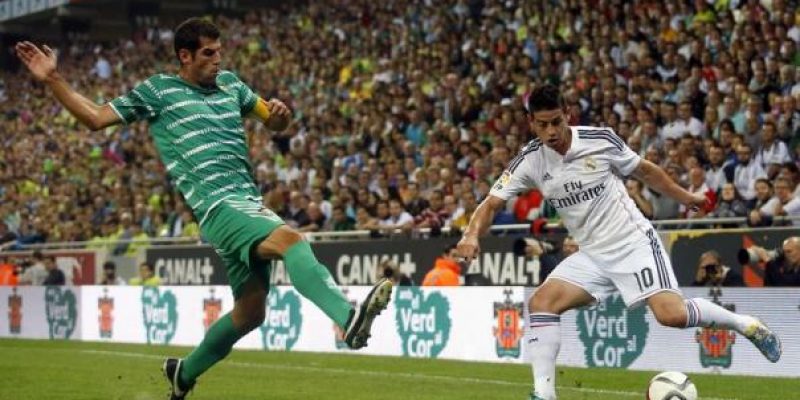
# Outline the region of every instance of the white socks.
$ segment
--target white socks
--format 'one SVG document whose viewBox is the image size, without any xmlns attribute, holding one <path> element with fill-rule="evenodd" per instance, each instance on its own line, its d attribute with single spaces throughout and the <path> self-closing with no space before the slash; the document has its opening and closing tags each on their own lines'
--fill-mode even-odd
<svg viewBox="0 0 800 400">
<path fill-rule="evenodd" d="M 529 324 L 531 335 L 528 344 L 528 351 L 530 352 L 534 379 L 534 389 L 536 395 L 546 400 L 556 400 L 555 386 L 556 360 L 560 347 L 560 315 L 545 313 L 530 313 L 529 318 Z"/>
<path fill-rule="evenodd" d="M 703 298 L 694 298 L 685 300 L 688 315 L 686 327 L 715 327 L 725 329 L 732 329 L 742 333 L 752 321 L 752 318 L 734 313 L 710 301 Z"/>
</svg>

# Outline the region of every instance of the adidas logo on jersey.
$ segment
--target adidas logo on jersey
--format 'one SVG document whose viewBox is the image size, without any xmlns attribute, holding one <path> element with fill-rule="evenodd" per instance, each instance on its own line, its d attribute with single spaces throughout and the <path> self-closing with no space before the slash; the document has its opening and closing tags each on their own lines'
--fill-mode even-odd
<svg viewBox="0 0 800 400">
<path fill-rule="evenodd" d="M 548 181 L 553 179 L 551 175 L 550 174 L 546 172 L 543 177 L 542 180 L 544 181 Z"/>
</svg>

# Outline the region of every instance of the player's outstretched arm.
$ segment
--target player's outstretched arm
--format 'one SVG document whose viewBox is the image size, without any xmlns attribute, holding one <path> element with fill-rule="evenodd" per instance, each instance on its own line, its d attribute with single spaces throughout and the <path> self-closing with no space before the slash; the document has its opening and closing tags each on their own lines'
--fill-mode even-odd
<svg viewBox="0 0 800 400">
<path fill-rule="evenodd" d="M 267 101 L 259 97 L 255 105 L 249 115 L 260 120 L 271 130 L 279 132 L 285 130 L 289 125 L 291 121 L 292 113 L 290 109 L 282 102 L 280 100 L 274 99 Z"/>
<path fill-rule="evenodd" d="M 109 105 L 98 105 L 71 88 L 64 78 L 57 71 L 57 58 L 55 52 L 46 45 L 40 48 L 30 42 L 24 41 L 16 44 L 15 49 L 17 55 L 37 81 L 43 82 L 50 87 L 58 101 L 63 104 L 65 108 L 81 122 L 91 129 L 96 130 L 121 122 L 120 118 Z"/>
<path fill-rule="evenodd" d="M 658 166 L 647 160 L 642 159 L 637 167 L 632 174 L 647 185 L 662 194 L 675 199 L 681 203 L 693 207 L 699 207 L 704 206 L 707 201 L 705 196 L 689 192 L 671 179 L 665 171 Z"/>
<path fill-rule="evenodd" d="M 465 230 L 462 238 L 457 245 L 456 249 L 459 256 L 463 258 L 468 263 L 479 254 L 479 245 L 478 238 L 487 232 L 492 222 L 497 211 L 505 205 L 505 200 L 490 194 L 481 203 L 476 209 L 471 218 Z"/>
</svg>

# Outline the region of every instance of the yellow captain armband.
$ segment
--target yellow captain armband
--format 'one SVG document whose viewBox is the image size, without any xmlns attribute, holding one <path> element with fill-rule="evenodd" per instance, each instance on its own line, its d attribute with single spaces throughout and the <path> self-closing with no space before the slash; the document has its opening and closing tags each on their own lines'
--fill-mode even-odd
<svg viewBox="0 0 800 400">
<path fill-rule="evenodd" d="M 270 117 L 271 113 L 268 106 L 267 101 L 259 97 L 256 103 L 251 112 L 255 116 L 261 120 L 266 123 Z"/>
</svg>

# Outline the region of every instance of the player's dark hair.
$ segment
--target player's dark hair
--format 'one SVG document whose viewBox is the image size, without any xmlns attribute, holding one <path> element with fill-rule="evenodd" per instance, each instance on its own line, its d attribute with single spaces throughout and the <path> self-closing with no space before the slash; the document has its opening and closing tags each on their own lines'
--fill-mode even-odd
<svg viewBox="0 0 800 400">
<path fill-rule="evenodd" d="M 175 28 L 174 37 L 174 50 L 177 57 L 180 49 L 188 49 L 193 55 L 200 47 L 200 38 L 205 37 L 214 40 L 219 39 L 221 34 L 219 28 L 211 22 L 200 18 L 189 18 L 181 23 Z"/>
<path fill-rule="evenodd" d="M 561 109 L 565 106 L 560 90 L 556 85 L 549 84 L 536 87 L 530 94 L 527 100 L 527 111 L 531 114 L 537 111 Z"/>
</svg>

